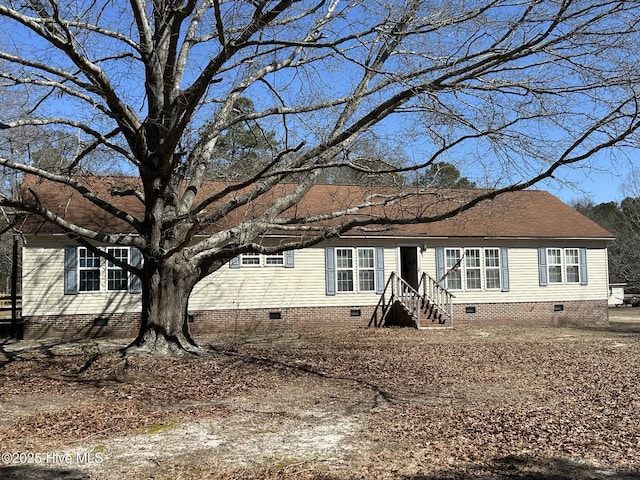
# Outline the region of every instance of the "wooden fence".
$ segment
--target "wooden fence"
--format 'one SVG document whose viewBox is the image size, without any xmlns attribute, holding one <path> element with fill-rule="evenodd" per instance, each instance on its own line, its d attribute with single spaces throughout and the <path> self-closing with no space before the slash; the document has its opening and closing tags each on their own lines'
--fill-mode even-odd
<svg viewBox="0 0 640 480">
<path fill-rule="evenodd" d="M 14 310 L 13 299 L 11 295 L 4 295 L 0 294 L 0 321 L 10 321 L 14 320 Z M 15 303 L 15 320 L 19 320 L 21 318 L 22 296 L 16 296 Z"/>
</svg>

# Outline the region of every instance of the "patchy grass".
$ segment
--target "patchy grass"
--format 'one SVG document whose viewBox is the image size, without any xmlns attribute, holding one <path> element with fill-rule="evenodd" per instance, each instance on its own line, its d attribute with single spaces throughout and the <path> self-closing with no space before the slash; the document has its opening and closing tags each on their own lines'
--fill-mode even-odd
<svg viewBox="0 0 640 480">
<path fill-rule="evenodd" d="M 453 331 L 420 331 L 408 329 L 358 329 L 201 338 L 209 353 L 189 358 L 120 357 L 116 350 L 125 344 L 112 341 L 66 343 L 6 342 L 0 345 L 0 452 L 9 452 L 0 468 L 0 477 L 22 479 L 109 479 L 132 478 L 177 479 L 351 479 L 368 478 L 417 480 L 456 479 L 640 479 L 640 327 L 635 310 L 612 311 L 612 325 L 585 329 L 496 327 L 464 328 Z"/>
</svg>

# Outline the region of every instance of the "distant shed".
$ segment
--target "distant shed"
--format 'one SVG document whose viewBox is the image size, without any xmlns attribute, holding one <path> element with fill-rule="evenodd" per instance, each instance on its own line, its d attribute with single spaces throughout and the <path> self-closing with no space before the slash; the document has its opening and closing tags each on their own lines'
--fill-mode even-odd
<svg viewBox="0 0 640 480">
<path fill-rule="evenodd" d="M 618 307 L 624 305 L 624 288 L 626 285 L 626 283 L 613 283 L 609 285 L 609 292 L 608 303 L 609 307 Z"/>
</svg>

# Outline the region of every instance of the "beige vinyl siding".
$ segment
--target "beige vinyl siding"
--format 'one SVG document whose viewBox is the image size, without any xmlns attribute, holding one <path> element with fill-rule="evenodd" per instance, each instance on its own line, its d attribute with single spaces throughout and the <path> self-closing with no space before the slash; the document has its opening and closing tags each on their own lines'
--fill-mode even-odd
<svg viewBox="0 0 640 480">
<path fill-rule="evenodd" d="M 294 255 L 294 269 L 277 266 L 244 267 L 232 269 L 227 265 L 197 284 L 190 299 L 189 309 L 268 308 L 375 305 L 380 297 L 374 293 L 338 293 L 333 296 L 326 296 L 325 275 L 325 246 L 296 251 Z M 85 292 L 72 295 L 64 295 L 64 246 L 70 244 L 66 238 L 50 239 L 35 237 L 23 251 L 24 315 L 47 315 L 102 314 L 140 311 L 140 295 L 126 292 Z M 396 269 L 396 250 L 394 244 L 387 244 L 385 251 L 385 276 Z M 355 247 L 354 242 L 340 241 L 333 246 Z M 373 241 L 367 242 L 361 246 L 375 247 L 380 245 Z"/>
<path fill-rule="evenodd" d="M 23 316 L 39 315 L 53 315 L 106 314 L 128 312 L 136 312 L 140 310 L 140 294 L 129 294 L 127 291 L 93 292 L 80 293 L 73 295 L 64 295 L 64 246 L 71 244 L 67 238 L 54 238 L 34 237 L 29 239 L 28 246 L 23 249 L 23 308 L 22 312 Z"/>
<path fill-rule="evenodd" d="M 453 291 L 456 303 L 533 302 L 539 301 L 606 300 L 608 295 L 606 246 L 605 242 L 518 241 L 518 247 L 509 246 L 515 242 L 483 240 L 454 241 L 429 239 L 414 242 L 424 249 L 419 255 L 420 270 L 435 278 L 435 248 L 439 246 L 480 247 L 508 247 L 510 291 L 505 293 L 498 290 Z M 190 300 L 190 310 L 343 306 L 357 306 L 376 305 L 380 297 L 374 293 L 338 293 L 330 296 L 326 295 L 325 272 L 325 246 L 338 247 L 384 247 L 384 267 L 385 281 L 393 271 L 398 272 L 398 245 L 412 245 L 406 241 L 373 239 L 341 239 L 319 246 L 294 252 L 294 269 L 277 266 L 244 267 L 232 269 L 227 265 L 196 285 Z M 23 251 L 23 312 L 24 316 L 45 315 L 102 314 L 140 311 L 140 295 L 126 292 L 93 292 L 64 295 L 64 246 L 70 243 L 65 237 L 32 237 Z M 538 246 L 567 248 L 587 246 L 588 286 L 578 284 L 539 286 L 537 250 Z"/>
<path fill-rule="evenodd" d="M 320 292 L 324 293 L 324 259 L 312 250 L 296 251 L 294 255 L 294 268 L 285 268 L 281 266 L 243 266 L 233 269 L 226 265 L 196 285 L 189 303 L 190 308 L 195 310 L 208 309 L 292 307 L 305 305 Z M 322 271 L 321 277 L 310 272 Z"/>
<path fill-rule="evenodd" d="M 607 254 L 606 247 L 603 242 L 593 242 L 589 244 L 573 241 L 523 242 L 517 247 L 510 246 L 503 241 L 497 242 L 486 241 L 476 242 L 470 240 L 463 242 L 442 242 L 436 246 L 453 247 L 507 247 L 509 267 L 509 292 L 504 292 L 497 290 L 450 290 L 455 296 L 454 303 L 486 303 L 589 300 L 607 299 L 608 294 Z M 587 264 L 588 284 L 549 284 L 545 286 L 539 286 L 538 263 L 538 247 L 578 248 L 587 246 Z M 423 271 L 435 278 L 435 243 L 431 242 L 428 249 L 422 254 Z"/>
<path fill-rule="evenodd" d="M 372 293 L 337 293 L 331 296 L 326 295 L 325 273 L 325 245 L 297 251 L 294 255 L 294 268 L 285 268 L 277 266 L 243 267 L 231 269 L 227 264 L 197 285 L 190 300 L 190 309 L 269 308 L 340 306 L 354 306 L 375 305 L 379 300 L 379 295 Z M 391 271 L 395 271 L 397 264 L 395 243 L 375 241 L 357 243 L 353 241 L 341 240 L 326 245 L 334 247 L 384 247 L 385 282 Z"/>
</svg>

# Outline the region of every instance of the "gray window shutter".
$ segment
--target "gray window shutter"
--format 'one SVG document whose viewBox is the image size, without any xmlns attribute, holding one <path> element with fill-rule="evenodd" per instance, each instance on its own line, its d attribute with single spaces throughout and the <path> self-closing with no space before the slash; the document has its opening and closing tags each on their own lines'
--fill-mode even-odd
<svg viewBox="0 0 640 480">
<path fill-rule="evenodd" d="M 501 278 L 501 292 L 508 292 L 510 289 L 509 275 L 508 254 L 508 247 L 500 247 L 500 256 Z"/>
<path fill-rule="evenodd" d="M 336 294 L 335 262 L 335 250 L 331 247 L 325 247 L 325 270 L 326 292 L 326 296 L 332 296 Z"/>
<path fill-rule="evenodd" d="M 444 247 L 435 247 L 436 263 L 436 281 L 440 282 L 440 280 L 445 274 L 445 258 Z"/>
<path fill-rule="evenodd" d="M 240 256 L 236 256 L 229 261 L 229 268 L 234 268 L 232 269 L 239 268 L 240 268 L 241 264 L 240 260 L 241 260 Z"/>
<path fill-rule="evenodd" d="M 142 289 L 140 277 L 136 275 L 129 273 L 129 287 L 128 289 L 130 293 L 141 293 Z M 130 250 L 130 264 L 137 268 L 141 268 L 142 264 L 142 255 L 140 251 L 136 248 L 132 247 Z"/>
<path fill-rule="evenodd" d="M 287 268 L 294 268 L 294 250 L 284 251 L 284 267 Z"/>
<path fill-rule="evenodd" d="M 587 248 L 580 248 L 579 251 L 580 275 L 580 285 L 588 285 L 587 264 Z"/>
<path fill-rule="evenodd" d="M 385 284 L 384 259 L 384 247 L 376 247 L 375 252 L 375 284 L 376 294 L 381 294 L 384 292 Z"/>
<path fill-rule="evenodd" d="M 546 247 L 538 247 L 538 260 L 539 282 L 539 286 L 547 286 L 548 281 L 547 278 L 547 266 Z"/>
<path fill-rule="evenodd" d="M 65 246 L 64 251 L 64 294 L 67 295 L 78 294 L 77 264 L 77 246 Z"/>
</svg>

